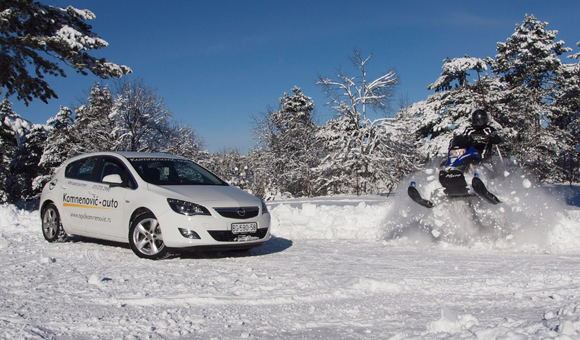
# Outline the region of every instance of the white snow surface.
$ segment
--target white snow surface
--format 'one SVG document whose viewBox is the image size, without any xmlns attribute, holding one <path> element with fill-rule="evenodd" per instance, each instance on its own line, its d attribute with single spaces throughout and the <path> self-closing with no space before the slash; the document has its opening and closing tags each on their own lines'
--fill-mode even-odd
<svg viewBox="0 0 580 340">
<path fill-rule="evenodd" d="M 19 209 L 12 205 L 0 205 L 0 339 L 427 339 L 580 339 L 580 187 L 536 185 L 528 179 L 517 176 L 508 185 L 498 186 L 498 195 L 504 202 L 499 206 L 479 205 L 476 209 L 479 218 L 456 218 L 466 207 L 458 202 L 429 210 L 412 203 L 403 189 L 389 196 L 347 196 L 281 200 L 267 203 L 272 215 L 272 238 L 265 246 L 241 253 L 232 252 L 179 254 L 161 262 L 138 259 L 126 245 L 76 238 L 64 243 L 50 244 L 43 239 L 38 212 Z M 429 182 L 418 181 L 418 189 L 425 190 Z"/>
</svg>

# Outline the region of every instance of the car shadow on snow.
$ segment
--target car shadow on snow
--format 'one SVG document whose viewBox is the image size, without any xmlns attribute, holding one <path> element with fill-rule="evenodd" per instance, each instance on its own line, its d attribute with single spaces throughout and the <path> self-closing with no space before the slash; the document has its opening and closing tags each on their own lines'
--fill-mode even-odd
<svg viewBox="0 0 580 340">
<path fill-rule="evenodd" d="M 228 250 L 197 250 L 185 251 L 174 253 L 173 258 L 177 257 L 191 259 L 215 259 L 237 257 L 242 257 L 263 256 L 281 252 L 284 251 L 292 246 L 293 242 L 289 239 L 273 237 L 261 247 L 248 249 Z"/>
<path fill-rule="evenodd" d="M 168 258 L 199 259 L 214 259 L 236 257 L 242 257 L 261 256 L 268 255 L 284 251 L 292 246 L 293 242 L 289 239 L 273 237 L 262 246 L 255 248 L 243 250 L 240 249 L 236 250 L 171 250 L 171 256 Z M 129 244 L 78 236 L 70 236 L 67 242 L 76 243 L 82 243 L 95 244 L 108 247 L 116 247 L 130 250 Z"/>
<path fill-rule="evenodd" d="M 74 235 L 69 235 L 67 239 L 67 242 L 72 243 L 82 243 L 102 245 L 105 246 L 122 248 L 126 249 L 130 249 L 130 248 L 129 244 L 120 242 L 110 241 L 99 239 L 82 236 Z"/>
</svg>

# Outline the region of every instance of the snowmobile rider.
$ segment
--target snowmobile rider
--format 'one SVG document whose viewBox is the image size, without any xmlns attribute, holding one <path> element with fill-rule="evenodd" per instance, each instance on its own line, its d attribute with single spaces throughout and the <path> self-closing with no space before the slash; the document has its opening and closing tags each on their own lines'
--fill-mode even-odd
<svg viewBox="0 0 580 340">
<path fill-rule="evenodd" d="M 488 115 L 484 109 L 477 109 L 473 111 L 471 119 L 471 125 L 464 130 L 463 135 L 469 140 L 471 145 L 477 150 L 480 155 L 482 160 L 488 159 L 492 154 L 492 145 L 502 143 L 502 139 L 498 135 L 496 129 L 489 125 L 488 124 Z"/>
</svg>

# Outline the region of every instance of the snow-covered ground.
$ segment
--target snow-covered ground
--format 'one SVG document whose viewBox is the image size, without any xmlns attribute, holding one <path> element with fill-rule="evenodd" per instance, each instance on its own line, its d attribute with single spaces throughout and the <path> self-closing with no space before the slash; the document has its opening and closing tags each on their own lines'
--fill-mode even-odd
<svg viewBox="0 0 580 340">
<path fill-rule="evenodd" d="M 264 246 L 246 253 L 216 253 L 184 254 L 161 261 L 140 260 L 124 245 L 79 239 L 60 244 L 49 244 L 42 237 L 38 213 L 18 209 L 10 205 L 0 206 L 0 339 L 416 339 L 580 339 L 580 188 L 563 186 L 537 187 L 523 177 L 499 189 L 502 207 L 479 206 L 475 209 L 480 219 L 460 218 L 457 213 L 467 208 L 459 202 L 430 210 L 414 205 L 402 191 L 391 196 L 339 197 L 270 201 L 273 239 Z M 421 191 L 428 185 L 419 183 Z"/>
</svg>

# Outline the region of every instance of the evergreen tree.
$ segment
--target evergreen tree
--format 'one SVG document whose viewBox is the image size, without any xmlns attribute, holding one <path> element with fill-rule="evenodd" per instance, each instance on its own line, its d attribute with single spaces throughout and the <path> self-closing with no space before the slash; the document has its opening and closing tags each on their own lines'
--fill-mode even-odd
<svg viewBox="0 0 580 340">
<path fill-rule="evenodd" d="M 103 151 L 109 151 L 113 150 L 115 143 L 113 132 L 115 125 L 115 121 L 109 117 L 113 111 L 113 97 L 108 87 L 103 87 L 96 82 L 91 89 L 88 99 L 88 102 L 75 110 L 76 117 L 74 124 L 73 132 L 78 143 L 78 153 L 85 153 Z"/>
<path fill-rule="evenodd" d="M 515 159 L 533 170 L 541 181 L 561 181 L 568 176 L 572 152 L 578 139 L 575 128 L 578 115 L 577 95 L 578 91 L 578 70 L 576 66 L 563 64 L 559 58 L 564 53 L 570 51 L 562 41 L 556 41 L 557 32 L 546 30 L 547 23 L 540 22 L 532 16 L 526 16 L 524 22 L 516 27 L 515 31 L 505 43 L 498 43 L 496 59 L 488 58 L 484 60 L 468 57 L 445 60 L 441 77 L 428 87 L 437 92 L 422 102 L 416 103 L 399 114 L 399 121 L 413 131 L 418 149 L 424 161 L 445 153 L 450 139 L 455 134 L 461 133 L 469 123 L 469 113 L 476 108 L 485 108 L 490 115 L 490 124 L 495 127 L 506 142 L 501 145 L 502 153 Z M 493 74 L 481 76 L 489 64 Z M 469 71 L 477 71 L 477 78 L 470 76 Z"/>
<path fill-rule="evenodd" d="M 470 76 L 469 71 L 473 70 L 479 73 L 487 69 L 487 61 L 477 58 L 473 58 L 465 54 L 465 57 L 452 59 L 446 58 L 442 67 L 444 71 L 438 79 L 432 84 L 428 86 L 428 90 L 434 90 L 438 92 L 448 91 L 454 88 L 460 87 L 467 87 L 469 83 L 468 75 Z"/>
<path fill-rule="evenodd" d="M 314 104 L 310 97 L 305 96 L 298 87 L 294 87 L 291 94 L 285 93 L 284 97 L 280 98 L 280 109 L 276 111 L 270 110 L 264 119 L 257 123 L 256 133 L 264 146 L 262 152 L 272 154 L 271 172 L 274 176 L 271 184 L 280 192 L 288 192 L 292 197 L 307 196 L 312 195 L 311 179 L 311 170 L 318 162 L 316 142 L 314 138 L 317 128 L 312 119 Z"/>
<path fill-rule="evenodd" d="M 547 23 L 538 21 L 533 15 L 526 15 L 523 23 L 517 25 L 514 32 L 505 43 L 501 42 L 497 44 L 498 53 L 492 63 L 493 72 L 499 76 L 501 81 L 505 84 L 505 94 L 502 102 L 505 108 L 499 124 L 516 132 L 509 138 L 508 149 L 510 154 L 525 162 L 534 170 L 541 180 L 553 177 L 557 168 L 558 160 L 561 154 L 567 152 L 565 144 L 561 143 L 563 137 L 560 130 L 552 122 L 559 119 L 550 114 L 550 106 L 553 102 L 559 90 L 554 86 L 566 71 L 559 57 L 564 53 L 572 50 L 564 46 L 564 41 L 556 41 L 557 31 L 546 29 Z"/>
<path fill-rule="evenodd" d="M 579 159 L 580 155 L 576 154 L 580 143 L 580 63 L 564 65 L 565 71 L 562 76 L 558 77 L 556 85 L 558 89 L 557 95 L 550 108 L 549 119 L 560 131 L 562 138 L 560 142 L 567 147 L 562 153 L 559 164 L 563 170 L 561 175 L 557 177 L 560 181 L 567 180 L 572 182 L 580 178 Z M 580 53 L 569 56 L 573 59 L 580 59 Z"/>
<path fill-rule="evenodd" d="M 42 146 L 45 136 L 45 132 L 43 126 L 34 126 L 28 121 L 23 119 L 11 109 L 12 103 L 5 97 L 0 104 L 0 149 L 2 152 L 2 162 L 0 171 L 2 179 L 0 190 L 0 198 L 2 202 L 8 202 L 13 203 L 31 199 L 34 195 L 32 187 L 32 182 L 39 172 L 38 161 L 40 158 Z"/>
<path fill-rule="evenodd" d="M 10 165 L 10 176 L 6 182 L 11 202 L 25 201 L 29 201 L 37 197 L 41 190 L 43 183 L 39 183 L 36 179 L 41 176 L 47 174 L 46 169 L 40 168 L 39 163 L 43 152 L 44 144 L 47 138 L 47 132 L 45 127 L 41 125 L 34 125 L 30 131 L 25 136 L 12 158 Z"/>
<path fill-rule="evenodd" d="M 90 72 L 102 78 L 119 77 L 131 72 L 130 68 L 109 62 L 103 58 L 94 57 L 87 52 L 99 49 L 109 44 L 91 31 L 91 26 L 85 22 L 94 19 L 95 15 L 88 10 L 80 10 L 72 7 L 62 8 L 46 5 L 30 0 L 3 0 L 0 4 L 0 94 L 4 88 L 7 95 L 16 94 L 18 99 L 28 103 L 37 97 L 45 102 L 57 96 L 44 79 L 44 75 L 67 77 L 61 66 L 62 62 L 78 72 L 85 75 Z M 31 74 L 31 67 L 35 71 Z"/>
<path fill-rule="evenodd" d="M 8 202 L 9 198 L 8 188 L 6 184 L 7 180 L 10 176 L 9 169 L 12 158 L 18 146 L 18 139 L 13 128 L 13 125 L 9 123 L 19 116 L 11 109 L 12 104 L 5 96 L 3 100 L 0 104 L 0 163 L 0 203 Z"/>
<path fill-rule="evenodd" d="M 423 162 L 445 155 L 450 141 L 454 135 L 459 134 L 469 125 L 472 111 L 478 108 L 484 108 L 490 113 L 490 125 L 500 128 L 494 118 L 501 112 L 501 107 L 497 105 L 498 99 L 494 94 L 498 88 L 497 79 L 492 77 L 480 77 L 480 73 L 487 70 L 487 64 L 491 61 L 467 56 L 461 58 L 445 59 L 441 76 L 427 88 L 437 91 L 426 100 L 414 104 L 399 113 L 397 117 L 399 123 L 404 125 L 410 132 Z M 471 72 L 476 72 L 479 80 L 474 80 Z"/>
<path fill-rule="evenodd" d="M 47 175 L 41 176 L 35 180 L 40 185 L 48 181 L 50 177 L 61 164 L 69 158 L 79 154 L 78 142 L 75 138 L 76 133 L 73 133 L 73 128 L 74 120 L 72 111 L 66 107 L 62 107 L 56 116 L 51 118 L 47 121 L 48 133 L 46 141 L 43 150 L 39 165 Z"/>
</svg>

